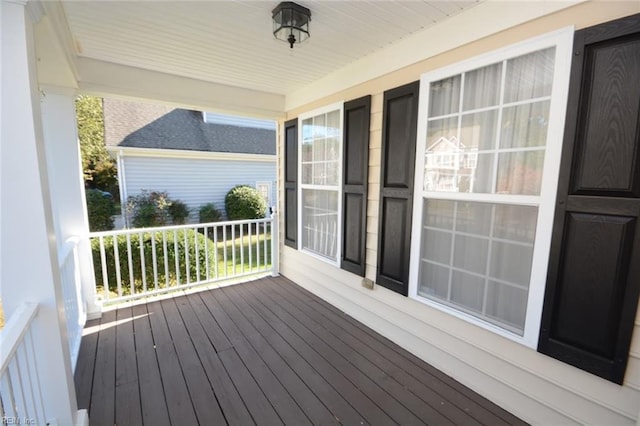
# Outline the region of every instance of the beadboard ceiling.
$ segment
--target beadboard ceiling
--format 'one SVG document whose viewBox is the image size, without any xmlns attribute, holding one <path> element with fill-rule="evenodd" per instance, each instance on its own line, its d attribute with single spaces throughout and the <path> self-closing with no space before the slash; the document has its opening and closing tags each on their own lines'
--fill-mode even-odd
<svg viewBox="0 0 640 426">
<path fill-rule="evenodd" d="M 271 11 L 279 1 L 62 1 L 65 17 L 77 56 L 209 82 L 285 95 L 314 82 L 330 73 L 370 54 L 393 45 L 408 36 L 470 9 L 481 1 L 346 1 L 304 0 L 298 2 L 311 10 L 310 39 L 292 49 L 286 43 L 273 39 Z"/>
</svg>

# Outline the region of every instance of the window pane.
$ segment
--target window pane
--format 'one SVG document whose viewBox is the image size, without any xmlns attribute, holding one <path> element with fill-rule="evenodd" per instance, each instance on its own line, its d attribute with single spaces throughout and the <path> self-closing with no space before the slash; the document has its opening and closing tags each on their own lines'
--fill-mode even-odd
<svg viewBox="0 0 640 426">
<path fill-rule="evenodd" d="M 322 190 L 302 189 L 302 222 L 303 226 L 302 233 L 302 247 L 315 253 L 333 260 L 337 260 L 338 228 L 338 191 Z"/>
<path fill-rule="evenodd" d="M 454 214 L 454 210 L 456 202 L 443 200 L 432 199 L 424 200 L 423 226 L 426 226 L 447 229 L 452 229 L 455 218 Z"/>
<path fill-rule="evenodd" d="M 448 301 L 449 268 L 422 261 L 421 264 L 421 270 L 420 275 L 422 278 L 420 282 L 418 291 L 421 296 L 428 297 L 433 297 Z"/>
<path fill-rule="evenodd" d="M 527 304 L 527 293 L 525 290 L 493 281 L 489 281 L 487 299 L 487 315 L 496 319 L 513 327 L 517 333 L 522 334 L 524 327 Z"/>
<path fill-rule="evenodd" d="M 533 147 L 546 145 L 547 133 L 549 115 L 550 101 L 544 101 L 504 108 L 502 123 L 501 140 L 500 144 L 502 148 Z"/>
<path fill-rule="evenodd" d="M 452 77 L 431 83 L 430 88 L 429 113 L 429 117 L 435 117 L 455 113 L 459 111 L 460 95 L 460 90 L 461 76 L 457 75 Z"/>
<path fill-rule="evenodd" d="M 477 158 L 472 161 L 466 162 L 464 156 L 453 154 L 426 154 L 425 177 L 423 189 L 427 191 L 458 192 L 464 192 L 487 193 L 491 192 L 492 184 L 492 177 L 494 154 L 477 154 Z"/>
<path fill-rule="evenodd" d="M 486 273 L 486 268 L 489 242 L 488 240 L 469 236 L 457 235 L 455 238 L 455 242 L 453 262 L 453 266 L 467 271 L 485 275 Z"/>
<path fill-rule="evenodd" d="M 544 157 L 544 151 L 530 151 L 526 152 L 517 152 L 501 153 L 499 157 L 499 161 L 497 181 L 497 192 L 503 194 L 539 195 L 542 177 Z"/>
<path fill-rule="evenodd" d="M 485 150 L 494 149 L 496 145 L 496 134 L 498 111 L 496 110 L 482 112 L 463 115 L 462 120 L 462 124 L 460 134 L 460 144 L 461 148 L 464 152 L 472 154 L 478 150 Z"/>
<path fill-rule="evenodd" d="M 462 272 L 458 271 L 453 271 L 451 286 L 451 302 L 459 305 L 469 310 L 477 312 L 482 312 L 484 293 L 485 280 L 483 278 Z"/>
<path fill-rule="evenodd" d="M 489 236 L 490 232 L 491 218 L 493 206 L 491 204 L 472 202 L 457 202 L 456 227 L 456 232 L 462 232 L 475 234 L 483 236 Z"/>
<path fill-rule="evenodd" d="M 310 118 L 302 121 L 302 135 L 303 143 L 310 142 L 313 138 L 313 120 L 314 119 Z"/>
<path fill-rule="evenodd" d="M 533 244 L 535 236 L 538 208 L 531 206 L 499 205 L 495 205 L 495 221 L 493 231 L 493 236 L 497 238 Z"/>
<path fill-rule="evenodd" d="M 307 164 L 302 164 L 302 183 L 305 184 L 312 184 L 313 182 L 313 166 L 312 162 Z"/>
<path fill-rule="evenodd" d="M 519 101 L 546 96 L 550 96 L 552 87 L 555 55 L 555 48 L 550 48 L 539 51 L 509 60 L 507 64 L 505 87 L 505 103 Z"/>
<path fill-rule="evenodd" d="M 450 152 L 458 149 L 457 137 L 458 133 L 458 116 L 435 120 L 428 122 L 427 137 L 426 152 Z"/>
<path fill-rule="evenodd" d="M 450 264 L 451 251 L 452 233 L 445 231 L 439 231 L 431 229 L 425 229 L 422 238 L 422 258 L 444 264 Z"/>
<path fill-rule="evenodd" d="M 494 241 L 493 240 L 491 248 L 491 255 L 490 276 L 495 278 L 526 287 L 528 287 L 533 253 L 533 247 Z"/>
<path fill-rule="evenodd" d="M 492 65 L 471 71 L 465 73 L 465 77 L 463 104 L 463 110 L 465 111 L 492 106 L 497 105 L 499 101 L 500 84 L 502 69 L 502 63 Z"/>
</svg>

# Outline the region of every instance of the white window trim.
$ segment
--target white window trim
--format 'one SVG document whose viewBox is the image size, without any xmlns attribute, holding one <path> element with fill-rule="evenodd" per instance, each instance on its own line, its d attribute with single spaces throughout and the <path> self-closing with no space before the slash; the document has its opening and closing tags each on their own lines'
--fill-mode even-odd
<svg viewBox="0 0 640 426">
<path fill-rule="evenodd" d="M 343 157 L 344 143 L 343 139 L 344 127 L 343 119 L 344 111 L 344 102 L 342 101 L 318 108 L 299 115 L 298 120 L 298 137 L 297 180 L 298 184 L 297 193 L 298 236 L 299 239 L 298 250 L 314 258 L 334 266 L 340 267 L 342 243 L 342 195 Z M 302 184 L 302 145 L 303 141 L 302 134 L 302 122 L 307 119 L 336 110 L 339 110 L 340 133 L 339 138 L 341 148 L 338 157 L 339 164 L 338 181 L 338 186 Z M 335 261 L 303 248 L 302 241 L 303 230 L 302 215 L 303 204 L 302 201 L 302 189 L 338 190 L 338 204 L 337 247 Z"/>
<path fill-rule="evenodd" d="M 267 204 L 267 208 L 272 207 L 273 203 L 272 202 L 272 190 L 273 186 L 271 181 L 256 181 L 255 188 L 260 192 L 259 187 L 263 185 L 267 186 L 268 189 L 267 194 L 267 199 L 265 200 Z"/>
<path fill-rule="evenodd" d="M 574 27 L 568 27 L 433 71 L 421 75 L 415 173 L 415 182 L 409 287 L 409 297 L 507 338 L 533 348 L 537 348 L 549 258 L 560 165 L 572 54 Z M 503 201 L 498 194 L 486 194 L 431 192 L 426 193 L 422 191 L 423 187 L 427 122 L 430 83 L 467 71 L 550 47 L 555 47 L 555 63 L 549 116 L 548 133 L 540 196 L 507 196 Z M 423 196 L 435 198 L 497 203 L 504 202 L 531 205 L 538 205 L 538 215 L 524 330 L 521 336 L 471 315 L 418 295 L 418 281 L 422 232 Z"/>
</svg>

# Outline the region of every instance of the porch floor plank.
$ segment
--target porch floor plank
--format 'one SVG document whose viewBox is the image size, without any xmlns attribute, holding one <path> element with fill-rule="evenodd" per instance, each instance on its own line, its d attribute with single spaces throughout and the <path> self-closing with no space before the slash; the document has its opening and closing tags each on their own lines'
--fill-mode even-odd
<svg viewBox="0 0 640 426">
<path fill-rule="evenodd" d="M 102 320 L 89 322 L 81 346 L 75 377 L 79 408 L 88 408 L 92 425 L 174 425 L 197 424 L 267 425 L 282 424 L 445 424 L 488 425 L 525 424 L 520 420 L 287 279 L 279 276 L 134 306 L 125 306 L 103 313 Z"/>
</svg>

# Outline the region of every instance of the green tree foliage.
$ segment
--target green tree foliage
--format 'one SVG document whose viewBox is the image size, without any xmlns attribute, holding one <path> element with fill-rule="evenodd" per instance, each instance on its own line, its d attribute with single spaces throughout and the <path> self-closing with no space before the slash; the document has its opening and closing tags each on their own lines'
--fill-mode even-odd
<svg viewBox="0 0 640 426">
<path fill-rule="evenodd" d="M 263 196 L 256 189 L 246 185 L 238 185 L 230 190 L 225 197 L 225 208 L 227 213 L 227 217 L 231 220 L 236 220 L 259 219 L 265 217 L 266 209 L 266 203 Z"/>
<path fill-rule="evenodd" d="M 105 147 L 104 138 L 104 124 L 102 100 L 96 97 L 81 95 L 76 100 L 76 113 L 84 179 L 87 187 L 98 189 L 109 192 L 117 199 L 119 199 L 116 163 L 114 159 L 110 157 Z"/>
<path fill-rule="evenodd" d="M 116 214 L 115 204 L 112 197 L 106 195 L 100 191 L 95 189 L 88 189 L 86 192 L 88 215 L 90 231 L 105 231 L 112 230 L 114 227 L 113 215 Z"/>
</svg>

